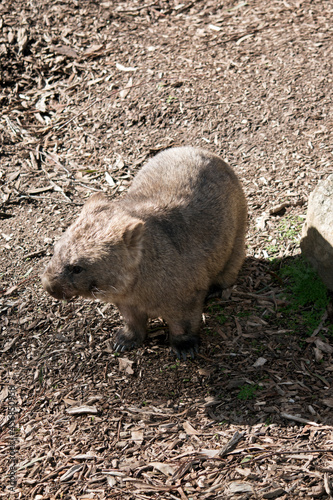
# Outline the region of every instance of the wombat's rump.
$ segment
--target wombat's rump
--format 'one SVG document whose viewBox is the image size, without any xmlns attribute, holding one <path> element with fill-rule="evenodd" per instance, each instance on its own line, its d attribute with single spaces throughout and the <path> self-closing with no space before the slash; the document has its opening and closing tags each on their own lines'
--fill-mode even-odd
<svg viewBox="0 0 333 500">
<path fill-rule="evenodd" d="M 177 355 L 193 354 L 197 350 L 201 317 L 205 298 L 211 289 L 229 287 L 234 283 L 245 256 L 245 238 L 247 211 L 245 198 L 239 181 L 232 169 L 218 157 L 207 151 L 190 147 L 182 147 L 163 151 L 147 163 L 135 178 L 126 196 L 116 201 L 111 201 L 102 194 L 93 195 L 86 203 L 79 217 L 67 230 L 55 246 L 54 255 L 42 277 L 43 286 L 53 296 L 59 299 L 80 295 L 84 297 L 95 298 L 115 304 L 122 314 L 126 326 L 116 334 L 116 350 L 132 349 L 142 344 L 146 335 L 147 318 L 161 317 L 168 323 L 170 334 L 170 344 Z"/>
</svg>

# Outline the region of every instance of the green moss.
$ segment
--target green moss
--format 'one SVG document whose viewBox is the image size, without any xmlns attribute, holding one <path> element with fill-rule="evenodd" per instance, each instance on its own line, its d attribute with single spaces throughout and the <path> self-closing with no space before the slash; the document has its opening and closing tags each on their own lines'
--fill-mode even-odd
<svg viewBox="0 0 333 500">
<path fill-rule="evenodd" d="M 225 324 L 228 318 L 223 314 L 221 314 L 217 316 L 217 319 L 218 321 L 221 325 Z"/>
<path fill-rule="evenodd" d="M 281 278 L 287 281 L 287 292 L 293 296 L 293 303 L 299 307 L 303 307 L 311 305 L 315 305 L 320 308 L 325 308 L 328 303 L 328 294 L 325 286 L 318 275 L 309 263 L 302 258 L 299 257 L 292 260 L 289 264 L 283 265 L 280 270 L 280 274 Z"/>
<path fill-rule="evenodd" d="M 312 334 L 313 330 L 317 328 L 325 311 L 330 299 L 326 288 L 318 275 L 309 263 L 305 261 L 301 256 L 279 262 L 280 268 L 277 273 L 282 280 L 285 286 L 284 298 L 286 299 L 287 305 L 281 309 L 282 317 L 289 329 L 301 331 L 308 335 Z"/>
<path fill-rule="evenodd" d="M 278 227 L 279 233 L 279 239 L 284 240 L 290 240 L 297 241 L 301 232 L 303 222 L 303 218 L 299 216 L 287 216 L 282 219 Z"/>
<path fill-rule="evenodd" d="M 237 398 L 241 400 L 247 400 L 254 399 L 256 395 L 256 393 L 258 389 L 258 385 L 252 385 L 246 384 L 240 387 L 240 389 L 239 394 L 238 392 Z"/>
<path fill-rule="evenodd" d="M 269 255 L 268 260 L 274 259 L 280 251 L 281 247 L 281 242 L 288 242 L 296 245 L 299 241 L 304 218 L 300 216 L 289 215 L 283 218 L 282 218 L 277 228 L 277 234 L 274 236 L 270 235 L 267 240 L 267 243 L 265 249 Z"/>
</svg>

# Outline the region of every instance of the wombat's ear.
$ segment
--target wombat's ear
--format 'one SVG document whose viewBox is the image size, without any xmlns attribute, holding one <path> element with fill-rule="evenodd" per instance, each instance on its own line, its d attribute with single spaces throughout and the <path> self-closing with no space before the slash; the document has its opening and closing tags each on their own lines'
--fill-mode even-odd
<svg viewBox="0 0 333 500">
<path fill-rule="evenodd" d="M 86 209 L 92 210 L 94 207 L 95 206 L 106 203 L 109 201 L 107 197 L 104 193 L 98 192 L 99 193 L 95 193 L 91 196 L 89 198 L 85 203 L 83 207 L 83 210 L 88 210 Z"/>
<path fill-rule="evenodd" d="M 130 248 L 134 248 L 138 246 L 140 244 L 142 237 L 144 229 L 144 224 L 141 220 L 137 219 L 133 219 L 127 226 L 123 234 L 123 240 L 127 247 Z"/>
</svg>

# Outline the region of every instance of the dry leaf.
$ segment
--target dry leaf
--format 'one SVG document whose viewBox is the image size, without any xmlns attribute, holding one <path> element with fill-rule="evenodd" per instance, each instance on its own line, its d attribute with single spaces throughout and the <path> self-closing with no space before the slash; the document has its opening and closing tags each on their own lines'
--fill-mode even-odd
<svg viewBox="0 0 333 500">
<path fill-rule="evenodd" d="M 323 358 L 323 352 L 319 349 L 315 347 L 314 348 L 315 358 L 316 362 L 320 362 Z"/>
<path fill-rule="evenodd" d="M 14 292 L 19 288 L 20 284 L 16 284 L 18 285 L 14 285 L 6 290 L 4 294 L 4 296 L 8 296 L 12 294 Z"/>
<path fill-rule="evenodd" d="M 62 45 L 61 46 L 57 46 L 51 45 L 50 48 L 51 51 L 61 55 L 65 55 L 65 56 L 73 58 L 77 58 L 79 54 L 73 49 L 70 47 Z"/>
<path fill-rule="evenodd" d="M 66 409 L 66 413 L 70 414 L 71 415 L 81 415 L 83 414 L 96 415 L 98 412 L 97 408 L 95 407 L 83 405 L 82 406 L 70 408 Z"/>
<path fill-rule="evenodd" d="M 212 373 L 212 371 L 205 368 L 199 368 L 198 371 L 199 375 L 202 376 L 209 377 Z"/>
<path fill-rule="evenodd" d="M 233 482 L 229 484 L 229 489 L 231 493 L 254 493 L 254 491 L 252 486 L 250 483 L 240 482 Z"/>
<path fill-rule="evenodd" d="M 188 421 L 186 421 L 183 423 L 183 427 L 186 433 L 186 434 L 191 435 L 199 435 L 200 433 L 195 429 L 194 428 Z"/>
<path fill-rule="evenodd" d="M 173 476 L 176 470 L 176 467 L 174 467 L 168 464 L 157 462 L 153 462 L 149 464 L 154 467 L 154 468 L 158 470 L 162 473 L 167 476 L 168 475 Z"/>
<path fill-rule="evenodd" d="M 17 40 L 19 47 L 19 53 L 23 53 L 28 44 L 28 38 L 26 28 L 19 28 L 17 34 Z"/>
<path fill-rule="evenodd" d="M 78 401 L 67 397 L 64 397 L 63 400 L 65 403 L 71 406 L 77 405 L 78 403 Z"/>
<path fill-rule="evenodd" d="M 322 351 L 322 352 L 330 354 L 333 352 L 333 347 L 329 344 L 325 342 L 318 338 L 316 338 L 315 343 L 316 347 Z"/>
<path fill-rule="evenodd" d="M 9 386 L 4 386 L 0 392 L 0 402 L 4 401 L 7 397 L 9 392 L 8 387 Z"/>
<path fill-rule="evenodd" d="M 144 492 L 157 492 L 161 491 L 163 492 L 172 490 L 176 488 L 177 487 L 169 486 L 164 486 L 162 485 L 158 486 L 148 484 L 142 481 L 137 480 L 133 478 L 125 478 L 122 480 L 128 483 L 133 487 L 135 488 L 137 493 L 141 491 Z"/>
<path fill-rule="evenodd" d="M 125 87 L 125 88 L 120 91 L 119 94 L 121 98 L 126 98 L 129 92 L 131 87 L 132 87 L 133 81 L 131 77 Z"/>
<path fill-rule="evenodd" d="M 63 482 L 68 480 L 72 478 L 76 472 L 82 470 L 83 466 L 81 465 L 75 465 L 69 469 L 66 473 L 61 476 L 60 481 Z"/>
<path fill-rule="evenodd" d="M 40 98 L 35 105 L 35 108 L 44 113 L 45 111 L 46 113 L 46 103 L 45 101 L 47 96 L 45 95 Z"/>
<path fill-rule="evenodd" d="M 120 371 L 124 371 L 125 373 L 130 375 L 134 374 L 134 372 L 132 368 L 132 366 L 134 362 L 130 360 L 127 358 L 118 358 L 119 365 L 119 369 Z"/>
<path fill-rule="evenodd" d="M 90 460 L 98 458 L 97 455 L 92 452 L 89 452 L 85 454 L 79 454 L 72 457 L 73 460 Z"/>
<path fill-rule="evenodd" d="M 266 212 L 262 212 L 264 213 L 260 217 L 256 219 L 256 228 L 263 231 L 265 229 L 266 221 L 267 221 L 269 217 L 267 213 Z"/>
<path fill-rule="evenodd" d="M 102 81 L 104 81 L 105 77 L 100 77 L 95 79 L 94 79 L 87 82 L 88 87 L 89 86 L 94 85 Z"/>
<path fill-rule="evenodd" d="M 263 494 L 262 498 L 267 499 L 274 499 L 285 495 L 286 493 L 286 491 L 282 488 L 276 488 L 278 489 L 271 490 Z"/>
<path fill-rule="evenodd" d="M 105 179 L 110 186 L 113 187 L 116 185 L 116 184 L 111 176 L 108 172 L 105 172 Z"/>
<path fill-rule="evenodd" d="M 136 444 L 140 444 L 142 443 L 144 438 L 144 434 L 142 430 L 138 430 L 140 431 L 132 431 L 131 435 L 132 439 Z"/>
<path fill-rule="evenodd" d="M 15 180 L 19 177 L 20 173 L 19 169 L 18 171 L 12 172 L 14 173 L 9 174 L 7 178 L 8 182 L 11 182 Z"/>
<path fill-rule="evenodd" d="M 15 343 L 18 338 L 18 336 L 15 337 L 9 341 L 5 343 L 3 350 L 0 350 L 0 352 L 4 353 L 10 350 L 11 348 Z M 7 294 L 8 293 L 4 294 L 7 295 Z"/>
<path fill-rule="evenodd" d="M 332 498 L 333 492 L 332 484 L 330 480 L 329 475 L 327 472 L 325 472 L 324 477 L 324 487 L 327 494 Z"/>
<path fill-rule="evenodd" d="M 132 72 L 137 70 L 139 68 L 131 67 L 126 67 L 119 63 L 116 63 L 116 68 L 121 71 L 128 72 Z"/>
<path fill-rule="evenodd" d="M 209 459 L 218 458 L 220 453 L 220 450 L 218 449 L 203 449 L 198 452 L 198 453 L 200 456 L 201 457 Z"/>
<path fill-rule="evenodd" d="M 326 398 L 328 399 L 324 399 L 323 402 L 325 405 L 331 408 L 333 408 L 333 398 Z"/>
<path fill-rule="evenodd" d="M 252 366 L 256 368 L 263 366 L 267 361 L 268 360 L 262 357 L 259 357 L 256 361 Z"/>
<path fill-rule="evenodd" d="M 212 24 L 209 24 L 209 29 L 213 30 L 214 31 L 221 31 L 222 29 L 223 28 Z"/>
<path fill-rule="evenodd" d="M 104 46 L 101 44 L 99 45 L 93 45 L 84 52 L 83 55 L 84 56 L 88 57 L 97 55 L 102 53 L 103 51 Z"/>
<path fill-rule="evenodd" d="M 115 477 L 111 476 L 107 476 L 106 478 L 107 480 L 108 486 L 112 488 L 113 487 L 117 484 L 117 481 Z"/>
</svg>

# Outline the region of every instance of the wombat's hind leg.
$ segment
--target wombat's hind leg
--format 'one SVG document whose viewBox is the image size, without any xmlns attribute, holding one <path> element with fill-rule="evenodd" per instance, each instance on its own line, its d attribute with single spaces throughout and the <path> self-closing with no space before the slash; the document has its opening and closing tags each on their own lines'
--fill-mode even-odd
<svg viewBox="0 0 333 500">
<path fill-rule="evenodd" d="M 167 321 L 169 326 L 170 347 L 180 360 L 181 356 L 185 361 L 188 355 L 193 358 L 198 351 L 200 342 L 199 333 L 203 304 L 203 297 L 192 311 L 187 310 L 187 314 L 186 317 L 179 320 L 172 319 Z"/>
<path fill-rule="evenodd" d="M 116 333 L 114 348 L 116 352 L 121 352 L 134 349 L 142 345 L 146 335 L 147 315 L 131 307 L 120 306 L 120 311 L 126 325 Z"/>
<path fill-rule="evenodd" d="M 235 242 L 231 256 L 227 262 L 223 269 L 218 275 L 214 281 L 218 285 L 223 289 L 228 288 L 235 284 L 240 268 L 241 268 L 245 258 L 244 237 L 242 232 L 239 237 L 235 241 Z"/>
</svg>

